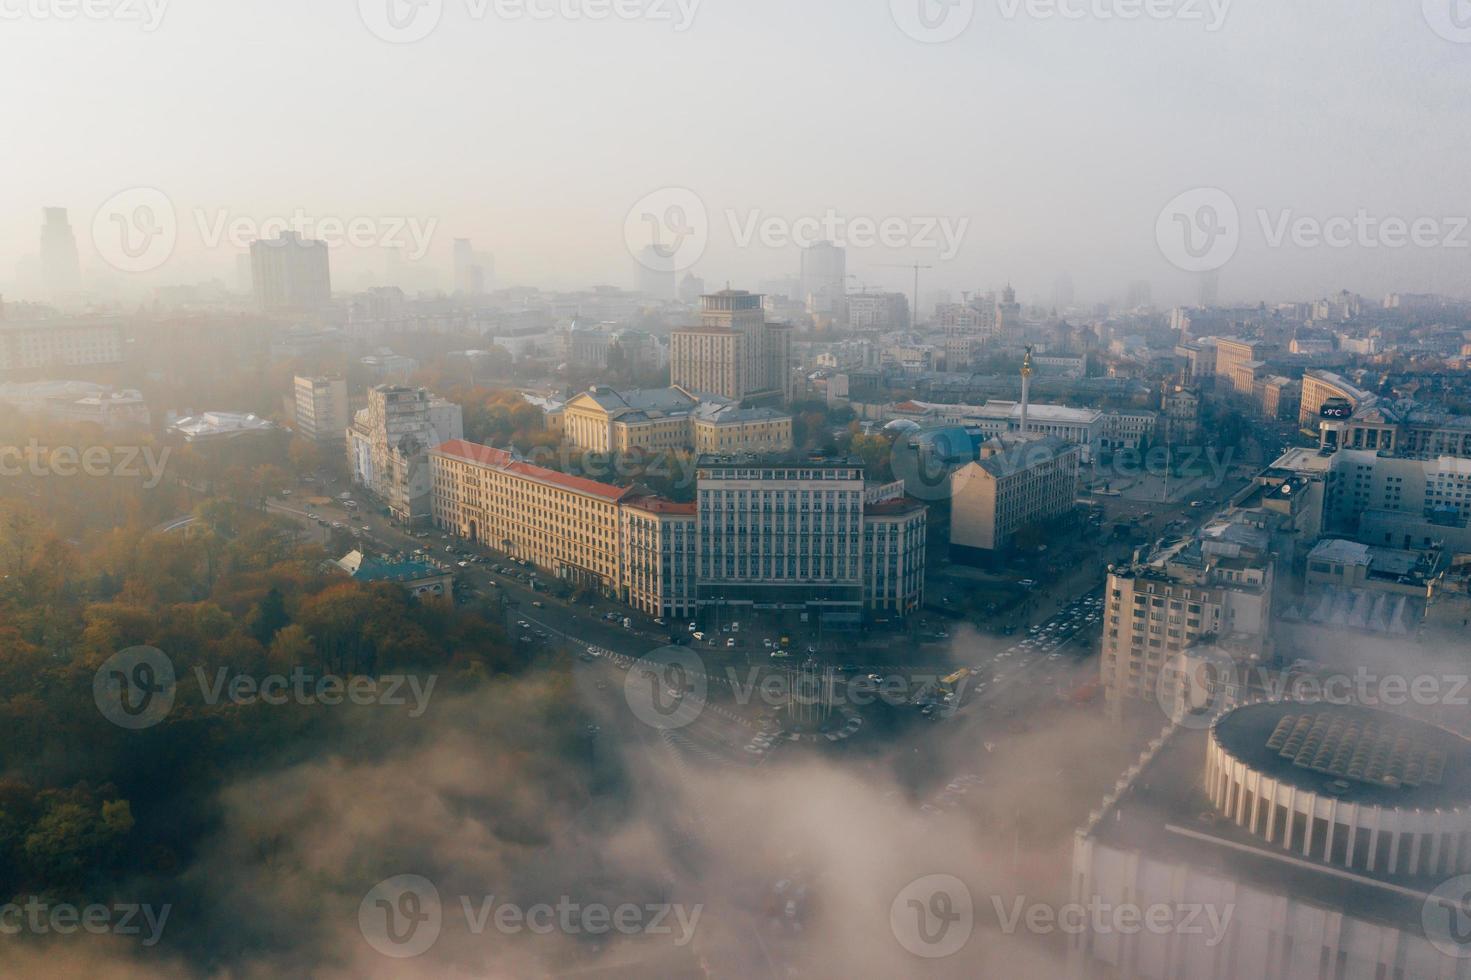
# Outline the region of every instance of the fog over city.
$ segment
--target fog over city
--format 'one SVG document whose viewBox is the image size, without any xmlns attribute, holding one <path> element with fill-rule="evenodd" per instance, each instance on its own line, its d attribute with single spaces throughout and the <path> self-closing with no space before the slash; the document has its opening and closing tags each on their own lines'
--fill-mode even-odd
<svg viewBox="0 0 1471 980">
<path fill-rule="evenodd" d="M 455 237 L 470 237 L 498 254 L 501 274 L 514 282 L 567 289 L 592 283 L 632 284 L 621 234 L 625 212 L 651 189 L 689 187 L 710 210 L 710 248 L 695 269 L 711 281 L 764 279 L 794 261 L 794 247 L 742 246 L 730 229 L 753 213 L 792 221 L 833 211 L 847 219 L 934 216 L 970 222 L 953 258 L 925 246 L 860 250 L 849 263 L 873 287 L 905 288 L 906 276 L 882 263 L 936 264 L 930 285 L 955 290 L 1011 283 L 1036 296 L 1068 269 L 1082 298 L 1110 301 L 1130 279 L 1154 279 L 1160 301 L 1192 300 L 1194 285 L 1158 253 L 1154 219 L 1173 196 L 1192 187 L 1220 187 L 1237 202 L 1245 227 L 1240 253 L 1220 278 L 1222 299 L 1272 302 L 1342 288 L 1463 294 L 1469 234 L 1449 248 L 1273 246 L 1268 232 L 1282 218 L 1464 216 L 1471 178 L 1449 162 L 1471 153 L 1460 99 L 1471 80 L 1464 47 L 1437 34 L 1416 2 L 1348 12 L 1328 3 L 1268 4 L 1183 0 L 1146 7 L 1100 3 L 932 2 L 935 22 L 964 19 L 968 27 L 946 44 L 914 40 L 883 1 L 856 4 L 645 0 L 631 17 L 563 16 L 552 0 L 472 4 L 456 0 L 403 8 L 438 13 L 435 28 L 413 44 L 381 40 L 350 3 L 158 4 L 156 23 L 140 0 L 107 19 L 31 15 L 49 0 L 7 0 L 0 80 L 11 94 L 2 119 L 27 152 L 12 154 L 0 207 L 0 289 L 28 295 L 17 266 L 33 253 L 39 203 L 68 206 L 80 227 L 116 192 L 140 186 L 160 189 L 180 213 L 179 245 L 169 264 L 141 278 L 115 272 L 83 239 L 83 263 L 104 295 L 136 296 L 139 285 L 230 277 L 234 250 L 202 233 L 220 211 L 262 222 L 273 216 L 405 216 L 438 223 L 427 257 L 443 267 Z M 383 259 L 375 248 L 344 248 L 334 255 L 344 285 L 383 277 Z"/>
<path fill-rule="evenodd" d="M 1471 8 L 1462 0 L 1353 7 L 1212 0 L 427 0 L 0 0 L 0 116 L 8 141 L 0 228 L 0 977 L 207 980 L 290 978 L 1067 978 L 1071 980 L 1471 980 L 1471 173 Z"/>
</svg>

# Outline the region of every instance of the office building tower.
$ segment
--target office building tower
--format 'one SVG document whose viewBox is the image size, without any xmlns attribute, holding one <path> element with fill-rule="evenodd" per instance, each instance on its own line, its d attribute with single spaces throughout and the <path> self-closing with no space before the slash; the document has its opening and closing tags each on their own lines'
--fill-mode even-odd
<svg viewBox="0 0 1471 980">
<path fill-rule="evenodd" d="M 49 207 L 43 209 L 43 224 L 40 235 L 40 268 L 43 288 L 48 299 L 66 298 L 75 295 L 80 289 L 80 271 L 76 240 L 68 219 L 67 210 L 63 208 Z"/>
<path fill-rule="evenodd" d="M 671 334 L 671 384 L 693 392 L 707 393 L 738 401 L 748 399 L 771 402 L 790 401 L 791 377 L 791 350 L 790 325 L 766 322 L 761 294 L 729 289 L 702 297 L 701 323 L 697 326 L 678 329 Z"/>
<path fill-rule="evenodd" d="M 318 310 L 330 305 L 331 297 L 328 247 L 324 241 L 305 239 L 295 231 L 281 231 L 275 239 L 253 241 L 250 248 L 254 294 L 260 307 L 267 312 L 306 311 Z"/>
<path fill-rule="evenodd" d="M 837 322 L 845 322 L 846 312 L 844 308 L 847 290 L 846 249 L 824 240 L 802 249 L 800 269 L 800 298 L 811 314 L 826 317 Z"/>
<path fill-rule="evenodd" d="M 294 397 L 295 429 L 302 438 L 322 443 L 335 442 L 342 439 L 350 423 L 346 380 L 339 378 L 296 376 L 294 380 Z"/>
</svg>

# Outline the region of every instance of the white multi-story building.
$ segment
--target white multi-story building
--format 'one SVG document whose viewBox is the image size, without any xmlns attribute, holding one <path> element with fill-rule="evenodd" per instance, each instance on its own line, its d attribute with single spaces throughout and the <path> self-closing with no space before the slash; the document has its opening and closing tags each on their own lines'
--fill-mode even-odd
<svg viewBox="0 0 1471 980">
<path fill-rule="evenodd" d="M 1071 900 L 1084 908 L 1113 910 L 1070 935 L 1069 976 L 1076 979 L 1107 978 L 1234 980 L 1239 977 L 1471 979 L 1468 897 L 1462 876 L 1471 871 L 1471 802 L 1465 777 L 1471 764 L 1471 744 L 1459 735 L 1403 715 L 1335 702 L 1258 701 L 1238 706 L 1214 693 L 1191 722 L 1166 729 L 1123 776 L 1074 837 Z M 1120 927 L 1122 909 L 1149 925 Z"/>
<path fill-rule="evenodd" d="M 317 442 L 336 442 L 342 438 L 350 423 L 346 380 L 339 378 L 296 376 L 294 380 L 294 411 L 296 432 L 303 438 Z"/>
<path fill-rule="evenodd" d="M 1128 700 L 1155 699 L 1160 671 L 1184 651 L 1207 639 L 1239 660 L 1257 662 L 1267 653 L 1274 564 L 1270 555 L 1226 536 L 1217 540 L 1203 538 L 1179 542 L 1148 559 L 1109 569 L 1105 594 L 1101 673 L 1106 698 L 1116 705 Z"/>
<path fill-rule="evenodd" d="M 464 438 L 461 407 L 432 395 L 425 389 L 382 385 L 369 389 L 368 406 L 357 413 L 346 433 L 349 468 L 353 481 L 386 503 L 394 519 L 408 523 L 429 518 L 431 511 L 431 479 L 428 451 L 439 444 Z"/>
<path fill-rule="evenodd" d="M 116 364 L 122 362 L 124 344 L 122 326 L 117 322 L 103 319 L 63 320 L 12 323 L 0 321 L 0 372 L 63 366 L 72 367 Z"/>
</svg>

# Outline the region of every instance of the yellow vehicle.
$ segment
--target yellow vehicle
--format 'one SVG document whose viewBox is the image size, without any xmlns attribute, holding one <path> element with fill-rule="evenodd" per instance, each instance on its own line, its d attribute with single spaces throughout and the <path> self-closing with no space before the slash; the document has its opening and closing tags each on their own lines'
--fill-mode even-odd
<svg viewBox="0 0 1471 980">
<path fill-rule="evenodd" d="M 971 672 L 969 668 L 962 668 L 947 676 L 940 681 L 940 689 L 942 693 L 949 694 L 956 693 L 964 680 L 969 676 Z"/>
</svg>

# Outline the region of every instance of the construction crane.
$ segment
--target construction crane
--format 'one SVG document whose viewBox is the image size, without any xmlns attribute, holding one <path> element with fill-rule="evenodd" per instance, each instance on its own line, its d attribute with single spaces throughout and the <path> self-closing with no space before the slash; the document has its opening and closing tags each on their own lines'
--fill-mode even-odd
<svg viewBox="0 0 1471 980">
<path fill-rule="evenodd" d="M 912 269 L 914 276 L 913 296 L 911 310 L 911 331 L 917 330 L 918 314 L 918 300 L 920 271 L 932 269 L 930 265 L 915 264 L 911 265 L 882 263 L 880 267 Z"/>
</svg>

